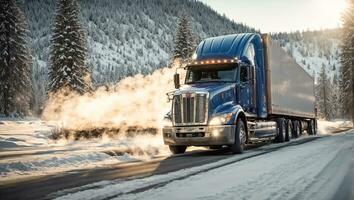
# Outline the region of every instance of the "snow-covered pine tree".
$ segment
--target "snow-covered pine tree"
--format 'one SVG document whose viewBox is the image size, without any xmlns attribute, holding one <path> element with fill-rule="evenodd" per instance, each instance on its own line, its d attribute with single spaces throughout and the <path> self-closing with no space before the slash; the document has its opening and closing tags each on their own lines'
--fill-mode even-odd
<svg viewBox="0 0 354 200">
<path fill-rule="evenodd" d="M 321 117 L 325 119 L 330 119 L 330 111 L 331 111 L 329 103 L 330 103 L 330 93 L 331 95 L 330 81 L 328 78 L 325 68 L 325 65 L 323 65 L 320 73 L 317 80 L 316 91 L 316 100 L 317 106 L 319 113 L 320 117 Z"/>
<path fill-rule="evenodd" d="M 330 119 L 335 119 L 339 117 L 340 112 L 341 108 L 339 95 L 339 83 L 338 79 L 337 74 L 334 74 L 333 79 L 331 83 L 331 87 L 329 97 L 329 111 Z"/>
<path fill-rule="evenodd" d="M 28 36 L 27 23 L 24 14 L 16 4 L 16 0 L 0 0 L 0 69 L 0 113 L 2 113 L 6 116 L 25 116 L 30 114 L 30 101 L 32 98 L 32 87 L 31 74 L 32 68 L 31 57 L 29 49 L 27 46 Z"/>
<path fill-rule="evenodd" d="M 49 87 L 50 92 L 55 93 L 62 89 L 78 92 L 80 95 L 91 90 L 91 78 L 90 73 L 86 65 L 86 51 L 87 53 L 85 35 L 79 19 L 79 8 L 76 0 L 58 0 L 54 23 L 54 28 L 51 39 L 50 66 L 49 76 L 51 81 Z"/>
<path fill-rule="evenodd" d="M 347 10 L 343 14 L 343 26 L 341 50 L 341 63 L 342 67 L 340 71 L 341 71 L 341 93 L 342 93 L 341 97 L 343 109 L 344 113 L 343 113 L 345 118 L 352 118 L 354 124 L 354 19 L 354 0 L 348 0 L 348 6 Z"/>
<path fill-rule="evenodd" d="M 194 51 L 195 46 L 195 38 L 194 38 L 190 28 L 188 18 L 186 14 L 182 14 L 179 20 L 177 31 L 175 38 L 175 41 L 173 53 L 173 60 L 175 60 L 179 59 L 183 64 L 183 62 L 187 62 L 188 60 L 192 55 Z"/>
</svg>

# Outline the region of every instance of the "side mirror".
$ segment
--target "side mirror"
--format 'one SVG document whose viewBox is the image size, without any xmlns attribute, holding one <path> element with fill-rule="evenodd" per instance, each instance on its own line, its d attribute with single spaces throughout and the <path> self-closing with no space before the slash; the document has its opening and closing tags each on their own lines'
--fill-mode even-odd
<svg viewBox="0 0 354 200">
<path fill-rule="evenodd" d="M 180 87 L 180 78 L 178 73 L 174 74 L 174 83 L 175 89 L 179 89 Z"/>
<path fill-rule="evenodd" d="M 242 56 L 240 59 L 241 61 L 250 65 L 252 64 L 252 63 L 248 57 L 246 56 Z"/>
</svg>

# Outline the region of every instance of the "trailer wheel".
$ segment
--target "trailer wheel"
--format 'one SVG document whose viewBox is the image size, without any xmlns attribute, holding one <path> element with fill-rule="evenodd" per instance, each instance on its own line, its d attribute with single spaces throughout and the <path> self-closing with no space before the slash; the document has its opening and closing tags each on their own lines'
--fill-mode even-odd
<svg viewBox="0 0 354 200">
<path fill-rule="evenodd" d="M 292 137 L 293 125 L 292 127 L 292 122 L 289 118 L 289 120 L 287 120 L 286 127 L 286 136 L 285 141 L 290 141 L 290 140 Z"/>
<path fill-rule="evenodd" d="M 187 147 L 188 146 L 176 145 L 169 145 L 169 147 L 170 151 L 174 154 L 181 154 L 185 152 Z"/>
<path fill-rule="evenodd" d="M 247 138 L 247 134 L 246 129 L 244 123 L 241 119 L 238 119 L 236 125 L 235 140 L 234 144 L 230 145 L 231 152 L 234 154 L 239 154 L 243 153 L 244 147 L 245 147 L 245 143 Z"/>
<path fill-rule="evenodd" d="M 286 126 L 284 118 L 277 118 L 276 120 L 277 126 L 277 130 L 278 130 L 276 138 L 276 141 L 280 143 L 285 142 L 286 136 Z"/>
<path fill-rule="evenodd" d="M 307 131 L 309 135 L 316 135 L 316 129 L 315 125 L 314 120 L 310 120 L 308 123 L 308 130 Z"/>
<path fill-rule="evenodd" d="M 299 121 L 295 120 L 297 121 L 293 121 L 293 136 L 294 138 L 298 138 L 301 132 Z"/>
</svg>

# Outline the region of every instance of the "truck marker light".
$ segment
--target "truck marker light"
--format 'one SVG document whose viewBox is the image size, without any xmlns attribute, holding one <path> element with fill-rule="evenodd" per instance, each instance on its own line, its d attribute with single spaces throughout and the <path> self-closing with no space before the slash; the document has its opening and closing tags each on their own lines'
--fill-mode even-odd
<svg viewBox="0 0 354 200">
<path fill-rule="evenodd" d="M 200 64 L 204 64 L 203 60 Z"/>
<path fill-rule="evenodd" d="M 194 61 L 197 57 L 196 51 L 192 56 L 192 58 Z"/>
<path fill-rule="evenodd" d="M 194 62 L 195 65 L 199 64 L 197 63 L 199 62 Z"/>
<path fill-rule="evenodd" d="M 211 63 L 214 64 L 215 62 L 215 60 L 212 60 Z"/>
<path fill-rule="evenodd" d="M 227 60 L 225 58 L 224 63 L 227 63 Z"/>
<path fill-rule="evenodd" d="M 209 61 L 206 61 L 206 64 L 209 64 Z"/>
</svg>

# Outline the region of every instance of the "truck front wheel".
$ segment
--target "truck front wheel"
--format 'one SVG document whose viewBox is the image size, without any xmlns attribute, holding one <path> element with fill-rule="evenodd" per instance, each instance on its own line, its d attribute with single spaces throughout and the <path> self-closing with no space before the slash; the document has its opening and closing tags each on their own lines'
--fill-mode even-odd
<svg viewBox="0 0 354 200">
<path fill-rule="evenodd" d="M 188 146 L 178 145 L 169 145 L 169 147 L 170 151 L 174 154 L 181 154 L 185 152 L 187 147 Z"/>
<path fill-rule="evenodd" d="M 231 152 L 235 154 L 239 154 L 243 153 L 243 152 L 245 145 L 247 137 L 247 134 L 246 129 L 244 123 L 241 119 L 238 119 L 237 122 L 236 126 L 235 139 L 235 143 L 230 146 Z"/>
</svg>

